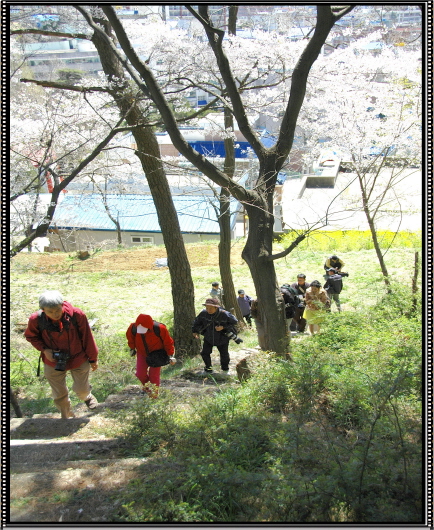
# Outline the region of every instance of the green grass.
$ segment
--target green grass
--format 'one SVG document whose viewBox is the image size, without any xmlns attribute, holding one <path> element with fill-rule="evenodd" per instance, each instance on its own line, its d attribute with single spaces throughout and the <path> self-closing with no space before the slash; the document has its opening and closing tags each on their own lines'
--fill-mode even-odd
<svg viewBox="0 0 434 530">
<path fill-rule="evenodd" d="M 369 311 L 330 316 L 322 334 L 297 342 L 294 346 L 293 363 L 262 353 L 262 368 L 243 384 L 200 401 L 187 414 L 176 409 L 176 402 L 166 390 L 158 402 L 138 402 L 123 433 L 137 455 L 154 455 L 154 471 L 144 466 L 143 474 L 146 484 L 139 480 L 131 484 L 122 495 L 122 509 L 119 519 L 124 522 L 242 522 L 367 522 L 421 522 L 421 429 L 420 420 L 422 398 L 419 318 L 390 317 L 390 308 L 379 303 L 374 319 Z"/>
<path fill-rule="evenodd" d="M 142 478 L 130 482 L 124 490 L 110 493 L 120 508 L 112 512 L 113 523 L 173 522 L 368 523 L 422 523 L 422 441 L 421 418 L 422 411 L 421 306 L 412 314 L 410 301 L 414 248 L 391 248 L 386 256 L 394 294 L 388 297 L 373 249 L 339 251 L 350 277 L 344 279 L 343 313 L 329 313 L 321 334 L 292 340 L 292 361 L 260 353 L 260 370 L 243 383 L 192 402 L 188 410 L 182 408 L 168 389 L 161 388 L 160 399 L 139 401 L 127 412 L 110 412 L 114 432 L 127 441 L 127 456 L 152 457 L 153 466 L 144 466 Z M 24 322 L 36 308 L 41 285 L 59 289 L 70 302 L 84 309 L 88 316 L 100 318 L 95 337 L 100 349 L 100 367 L 92 376 L 93 390 L 99 401 L 137 381 L 125 338 L 126 327 L 145 308 L 155 319 L 172 324 L 172 304 L 167 270 L 128 273 L 72 273 L 46 274 L 11 266 L 11 381 L 25 414 L 54 411 L 47 382 L 36 377 L 38 353 L 14 330 L 15 323 Z M 309 280 L 322 279 L 324 258 L 331 252 L 299 248 L 275 266 L 280 283 L 294 281 L 298 272 L 304 272 Z M 201 267 L 193 270 L 198 310 L 212 283 L 219 276 L 217 267 Z M 254 296 L 253 283 L 245 265 L 233 267 L 234 285 Z M 162 378 L 169 378 L 202 365 L 198 357 L 162 370 Z M 231 343 L 233 349 L 257 346 L 255 330 L 244 330 L 241 336 L 245 342 L 239 346 Z"/>
</svg>

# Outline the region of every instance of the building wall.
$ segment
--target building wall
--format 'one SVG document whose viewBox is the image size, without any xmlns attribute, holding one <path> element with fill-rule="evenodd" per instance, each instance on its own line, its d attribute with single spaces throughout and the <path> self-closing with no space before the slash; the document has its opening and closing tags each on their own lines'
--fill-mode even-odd
<svg viewBox="0 0 434 530">
<path fill-rule="evenodd" d="M 115 231 L 95 230 L 50 230 L 48 234 L 49 242 L 48 251 L 63 251 L 68 252 L 80 250 L 87 250 L 102 246 L 105 248 L 115 248 L 117 245 L 117 235 Z M 162 233 L 132 232 L 122 231 L 122 244 L 128 247 L 140 246 L 145 244 L 156 245 L 164 245 Z M 194 233 L 190 234 L 182 234 L 185 243 L 191 243 L 209 240 L 219 240 L 219 234 L 201 234 Z M 136 242 L 132 241 L 134 237 Z"/>
</svg>

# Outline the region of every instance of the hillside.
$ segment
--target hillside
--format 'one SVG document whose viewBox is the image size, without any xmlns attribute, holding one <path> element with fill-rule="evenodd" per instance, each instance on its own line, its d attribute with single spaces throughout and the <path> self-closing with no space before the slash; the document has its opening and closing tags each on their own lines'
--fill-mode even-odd
<svg viewBox="0 0 434 530">
<path fill-rule="evenodd" d="M 27 266 L 47 272 L 62 271 L 68 269 L 77 272 L 123 271 L 136 270 L 151 270 L 156 268 L 156 260 L 167 257 L 165 246 L 149 246 L 151 247 L 132 248 L 113 251 L 106 251 L 91 253 L 89 258 L 83 260 L 77 259 L 77 253 L 72 252 L 66 253 L 59 252 L 51 253 L 21 253 L 14 258 L 17 264 L 23 267 Z M 210 266 L 218 265 L 218 244 L 199 244 L 187 244 L 186 249 L 191 268 Z M 231 258 L 233 265 L 241 265 L 243 261 L 240 256 L 242 246 L 237 245 L 239 251 L 233 252 Z"/>
<path fill-rule="evenodd" d="M 230 342 L 230 371 L 227 376 L 218 370 L 217 353 L 213 353 L 215 373 L 206 376 L 200 356 L 163 368 L 160 399 L 142 398 L 135 374 L 135 360 L 130 357 L 124 332 L 135 315 L 144 310 L 170 327 L 174 321 L 169 269 L 155 268 L 155 260 L 166 256 L 163 247 L 148 248 L 97 252 L 82 262 L 75 254 L 21 254 L 11 261 L 11 305 L 10 380 L 25 417 L 19 420 L 11 413 L 10 488 L 11 523 L 254 523 L 422 523 L 423 489 L 421 482 L 422 440 L 422 384 L 420 299 L 414 309 L 410 303 L 415 249 L 402 247 L 388 249 L 387 258 L 394 294 L 386 298 L 384 284 L 373 249 L 338 251 L 350 273 L 344 284 L 342 314 L 333 309 L 318 336 L 296 335 L 292 341 L 292 361 L 258 351 L 256 330 L 243 330 L 241 345 Z M 94 333 L 100 352 L 98 370 L 92 374 L 92 391 L 102 406 L 90 413 L 72 391 L 71 400 L 76 420 L 60 420 L 50 397 L 50 390 L 45 378 L 36 376 L 38 353 L 25 341 L 20 326 L 37 307 L 38 294 L 46 288 L 60 289 L 65 298 L 99 321 Z M 186 246 L 191 263 L 197 309 L 201 308 L 213 279 L 219 279 L 217 244 L 208 242 Z M 322 279 L 324 258 L 329 252 L 310 245 L 275 263 L 279 281 L 293 280 L 298 272 L 305 272 L 309 280 Z M 255 295 L 247 265 L 240 259 L 242 241 L 232 248 L 234 286 Z M 250 354 L 249 362 L 258 361 L 250 379 L 240 384 L 235 364 Z"/>
</svg>

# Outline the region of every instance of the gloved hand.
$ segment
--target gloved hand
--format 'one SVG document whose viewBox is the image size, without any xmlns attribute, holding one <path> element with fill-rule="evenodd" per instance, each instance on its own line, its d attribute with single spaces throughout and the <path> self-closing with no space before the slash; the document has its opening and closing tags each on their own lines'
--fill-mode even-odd
<svg viewBox="0 0 434 530">
<path fill-rule="evenodd" d="M 136 355 L 136 350 L 134 349 L 130 349 L 130 355 L 132 356 Z"/>
</svg>

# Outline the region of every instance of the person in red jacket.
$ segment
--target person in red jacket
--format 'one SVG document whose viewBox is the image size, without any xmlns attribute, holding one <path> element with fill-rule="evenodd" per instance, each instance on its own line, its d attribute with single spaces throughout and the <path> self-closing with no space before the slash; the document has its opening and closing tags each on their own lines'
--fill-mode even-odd
<svg viewBox="0 0 434 530">
<path fill-rule="evenodd" d="M 161 367 L 152 367 L 147 364 L 146 359 L 146 350 L 143 342 L 145 339 L 149 352 L 161 349 L 164 349 L 170 358 L 170 363 L 175 365 L 176 361 L 174 357 L 174 342 L 167 329 L 164 324 L 158 323 L 160 331 L 160 337 L 158 337 L 154 331 L 154 322 L 151 316 L 144 314 L 140 314 L 136 319 L 135 323 L 131 323 L 127 330 L 126 335 L 131 354 L 137 354 L 136 369 L 136 377 L 142 382 L 142 393 L 145 393 L 154 398 L 158 397 L 158 388 L 160 385 L 160 373 Z M 133 334 L 133 326 L 137 331 Z"/>
<path fill-rule="evenodd" d="M 66 375 L 69 370 L 74 382 L 72 388 L 79 398 L 84 401 L 89 409 L 93 409 L 98 406 L 98 402 L 91 392 L 89 381 L 90 368 L 94 371 L 98 368 L 98 349 L 93 336 L 85 313 L 65 300 L 59 291 L 46 291 L 39 296 L 39 306 L 41 310 L 32 314 L 29 319 L 27 328 L 24 334 L 27 341 L 31 343 L 34 348 L 41 352 L 41 357 L 44 364 L 44 374 L 50 384 L 55 405 L 64 420 L 75 416 L 70 407 L 70 401 L 66 384 Z"/>
</svg>

